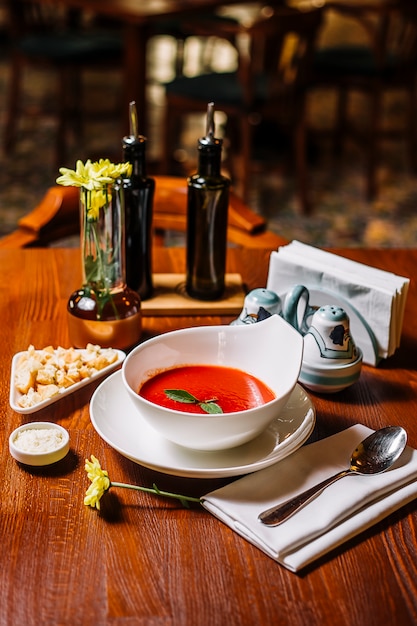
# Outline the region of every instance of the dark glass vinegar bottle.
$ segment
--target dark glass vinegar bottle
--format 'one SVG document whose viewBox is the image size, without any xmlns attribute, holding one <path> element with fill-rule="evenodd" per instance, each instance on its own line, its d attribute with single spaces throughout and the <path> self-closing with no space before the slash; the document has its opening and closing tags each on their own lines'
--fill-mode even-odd
<svg viewBox="0 0 417 626">
<path fill-rule="evenodd" d="M 126 282 L 129 287 L 139 293 L 141 299 L 148 299 L 153 293 L 152 272 L 152 226 L 153 204 L 155 185 L 154 179 L 147 176 L 146 169 L 146 138 L 137 133 L 137 120 L 135 104 L 133 101 L 130 105 L 130 135 L 123 138 L 123 146 L 124 160 L 130 162 L 132 166 L 132 172 L 130 178 L 123 179 L 125 202 L 125 240 L 126 262 Z"/>
<path fill-rule="evenodd" d="M 216 300 L 223 295 L 225 287 L 225 278 L 227 243 L 227 227 L 230 180 L 221 174 L 221 162 L 222 140 L 214 137 L 214 104 L 209 103 L 207 113 L 207 125 L 206 136 L 198 140 L 198 172 L 188 178 L 187 217 L 186 292 L 193 298 L 204 300 Z"/>
</svg>

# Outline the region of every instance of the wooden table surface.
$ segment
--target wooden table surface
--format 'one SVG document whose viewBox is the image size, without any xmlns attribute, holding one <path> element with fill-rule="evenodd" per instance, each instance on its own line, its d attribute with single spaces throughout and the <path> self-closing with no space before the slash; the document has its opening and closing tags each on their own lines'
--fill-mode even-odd
<svg viewBox="0 0 417 626">
<path fill-rule="evenodd" d="M 156 473 L 124 458 L 101 439 L 89 420 L 89 402 L 97 382 L 31 417 L 14 413 L 8 403 L 11 358 L 32 343 L 38 348 L 49 344 L 69 346 L 65 307 L 69 293 L 80 285 L 78 249 L 0 250 L 0 346 L 1 497 L 0 502 L 0 624 L 10 626 L 76 625 L 223 626 L 261 625 L 298 626 L 409 626 L 417 624 L 417 504 L 411 503 L 297 575 L 289 572 L 197 505 L 188 511 L 173 501 L 126 490 L 113 490 L 103 497 L 101 514 L 82 504 L 88 483 L 83 461 L 92 454 L 99 458 L 113 480 L 134 483 L 199 496 L 228 480 L 187 479 Z M 410 446 L 417 447 L 417 288 L 412 280 L 406 308 L 401 349 L 376 369 L 365 366 L 358 383 L 346 391 L 328 396 L 309 393 L 318 412 L 314 437 L 322 438 L 359 422 L 373 428 L 399 423 L 407 429 Z M 47 468 L 29 468 L 18 464 L 8 453 L 8 436 L 15 427 L 34 419 L 58 422 L 70 431 L 71 451 L 63 461 Z M 413 279 L 417 266 L 417 250 L 351 250 L 344 251 L 345 255 Z M 228 272 L 240 272 L 249 289 L 265 285 L 270 251 L 233 250 L 228 253 Z M 189 318 L 165 317 L 144 320 L 144 338 L 174 328 L 209 323 L 228 323 L 231 318 L 207 317 Z M 184 271 L 183 249 L 159 249 L 154 251 L 154 271 Z"/>
</svg>

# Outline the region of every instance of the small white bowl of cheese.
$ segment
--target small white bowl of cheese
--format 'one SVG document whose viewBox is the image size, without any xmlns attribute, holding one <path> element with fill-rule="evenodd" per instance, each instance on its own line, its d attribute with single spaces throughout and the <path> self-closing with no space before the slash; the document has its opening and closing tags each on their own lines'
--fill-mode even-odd
<svg viewBox="0 0 417 626">
<path fill-rule="evenodd" d="M 18 461 L 24 464 L 34 466 L 40 466 L 52 464 L 64 458 L 69 450 L 69 434 L 67 430 L 61 426 L 52 422 L 32 422 L 19 427 L 12 432 L 9 438 L 9 449 L 12 456 Z"/>
</svg>

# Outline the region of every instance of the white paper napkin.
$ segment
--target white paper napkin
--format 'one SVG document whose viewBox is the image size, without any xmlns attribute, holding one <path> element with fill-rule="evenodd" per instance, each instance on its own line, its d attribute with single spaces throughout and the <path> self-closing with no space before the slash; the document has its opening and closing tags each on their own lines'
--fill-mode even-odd
<svg viewBox="0 0 417 626">
<path fill-rule="evenodd" d="M 278 503 L 283 502 L 334 474 L 349 467 L 352 451 L 372 430 L 362 425 L 356 425 L 335 435 L 303 447 L 288 457 L 270 467 L 240 479 L 203 497 L 203 506 L 232 529 L 291 571 L 297 571 L 377 522 L 417 497 L 417 451 L 407 446 L 400 458 L 391 468 L 382 474 L 370 476 L 348 475 L 327 488 L 311 502 L 279 526 L 269 527 L 257 520 L 260 513 Z"/>
<path fill-rule="evenodd" d="M 279 294 L 281 298 L 296 284 L 303 284 L 309 289 L 316 289 L 326 294 L 333 294 L 341 298 L 333 303 L 345 306 L 347 313 L 351 314 L 350 306 L 356 314 L 351 319 L 352 335 L 364 354 L 364 362 L 375 366 L 379 359 L 391 356 L 399 346 L 405 306 L 409 283 L 409 279 L 372 267 L 359 263 L 293 240 L 289 245 L 280 247 L 277 252 L 271 253 L 267 288 Z M 328 304 L 328 299 L 320 300 L 320 293 L 313 305 Z M 370 341 L 367 332 L 369 328 L 373 335 Z M 375 341 L 375 349 L 371 342 Z"/>
</svg>

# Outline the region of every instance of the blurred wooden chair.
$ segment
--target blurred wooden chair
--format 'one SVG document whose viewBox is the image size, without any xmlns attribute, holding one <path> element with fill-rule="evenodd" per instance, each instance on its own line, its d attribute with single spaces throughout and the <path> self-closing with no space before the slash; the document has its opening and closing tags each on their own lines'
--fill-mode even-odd
<svg viewBox="0 0 417 626">
<path fill-rule="evenodd" d="M 222 27 L 236 26 L 238 22 L 234 17 L 219 14 L 214 11 L 209 13 L 204 12 L 195 16 L 179 17 L 174 17 L 155 21 L 150 27 L 149 38 L 162 35 L 174 38 L 176 47 L 173 59 L 174 63 L 174 71 L 176 77 L 183 76 L 186 62 L 186 42 L 192 38 L 198 38 L 200 45 L 197 65 L 201 71 L 210 71 L 214 60 L 213 55 L 215 40 L 219 38 L 215 34 L 219 26 Z M 229 34 L 227 31 L 227 38 L 229 41 Z"/>
<path fill-rule="evenodd" d="M 46 247 L 71 237 L 79 235 L 80 230 L 79 207 L 79 188 L 55 186 L 50 188 L 37 207 L 27 215 L 19 220 L 17 229 L 0 240 L 0 248 Z M 187 191 L 186 180 L 182 178 L 157 176 L 154 202 L 153 223 L 156 245 L 164 245 L 166 232 L 172 231 L 185 233 L 187 225 L 186 213 Z M 229 208 L 228 239 L 230 245 L 253 248 L 275 249 L 283 243 L 284 239 L 267 230 L 265 220 L 244 204 L 235 194 L 231 193 Z"/>
<path fill-rule="evenodd" d="M 55 145 L 55 160 L 57 165 L 62 166 L 65 162 L 67 130 L 70 124 L 75 124 L 80 118 L 82 112 L 81 71 L 97 67 L 107 72 L 110 68 L 121 68 L 123 44 L 120 34 L 115 29 L 111 30 L 83 26 L 80 11 L 64 9 L 59 3 L 50 0 L 40 3 L 34 3 L 29 0 L 5 0 L 8 10 L 11 39 L 10 77 L 8 90 L 4 140 L 4 148 L 7 154 L 13 150 L 19 118 L 22 107 L 22 84 L 25 68 L 29 66 L 53 69 L 56 73 L 58 78 L 57 112 L 58 120 Z"/>
<path fill-rule="evenodd" d="M 406 142 L 411 165 L 417 172 L 417 129 L 415 112 L 417 100 L 416 80 L 417 62 L 417 8 L 415 0 L 389 0 L 380 4 L 366 2 L 351 4 L 329 2 L 325 5 L 327 11 L 331 11 L 347 20 L 346 24 L 361 26 L 364 36 L 364 44 L 335 45 L 324 47 L 316 52 L 314 64 L 314 85 L 337 90 L 336 124 L 333 132 L 335 153 L 340 152 L 343 138 L 348 136 L 359 139 L 366 155 L 366 197 L 371 200 L 377 193 L 377 167 L 380 141 L 384 139 L 403 138 Z M 386 128 L 383 123 L 384 95 L 393 90 L 402 90 L 406 96 L 405 125 L 399 129 Z M 359 129 L 358 121 L 349 116 L 349 97 L 355 92 L 364 93 L 370 102 L 369 119 L 365 129 Z"/>
<path fill-rule="evenodd" d="M 233 37 L 237 46 L 239 66 L 236 72 L 213 72 L 191 77 L 179 77 L 166 85 L 166 104 L 161 171 L 168 174 L 171 170 L 171 156 L 177 147 L 178 130 L 186 114 L 206 111 L 207 102 L 213 101 L 217 110 L 223 111 L 227 116 L 225 134 L 229 139 L 230 161 L 234 184 L 246 201 L 248 196 L 253 146 L 253 129 L 263 120 L 273 121 L 293 138 L 296 171 L 301 208 L 304 214 L 310 212 L 310 203 L 307 181 L 306 145 L 306 99 L 309 85 L 310 70 L 316 38 L 321 24 L 322 8 L 315 8 L 302 11 L 293 8 L 279 7 L 268 18 L 261 18 L 249 27 L 242 25 L 218 25 L 216 32 L 218 36 Z M 240 160 L 240 173 L 236 171 Z"/>
</svg>

